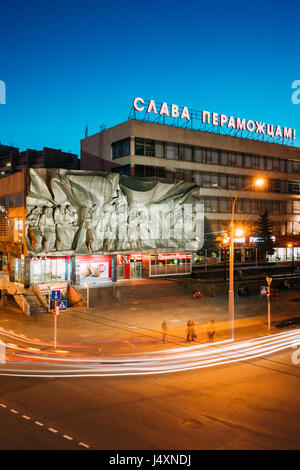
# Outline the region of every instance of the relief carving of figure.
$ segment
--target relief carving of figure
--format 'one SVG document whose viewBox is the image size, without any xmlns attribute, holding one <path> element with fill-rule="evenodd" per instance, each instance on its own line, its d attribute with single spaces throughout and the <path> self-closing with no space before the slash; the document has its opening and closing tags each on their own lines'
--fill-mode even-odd
<svg viewBox="0 0 300 470">
<path fill-rule="evenodd" d="M 96 231 L 96 227 L 98 222 L 96 215 L 97 211 L 97 205 L 95 204 L 87 211 L 86 216 L 85 222 L 86 230 L 86 244 L 88 248 L 88 249 L 91 253 L 97 251 L 97 239 L 95 231 Z"/>
<path fill-rule="evenodd" d="M 33 251 L 38 251 L 38 247 L 41 245 L 42 235 L 39 229 L 39 221 L 42 211 L 43 210 L 39 207 L 33 207 L 30 213 L 27 215 L 26 220 L 26 224 L 28 225 L 27 234 L 31 247 Z"/>
<path fill-rule="evenodd" d="M 55 240 L 55 226 L 53 216 L 53 208 L 51 207 L 44 206 L 42 213 L 39 220 L 39 229 L 42 235 L 42 250 L 46 253 L 50 251 L 54 248 Z"/>
</svg>

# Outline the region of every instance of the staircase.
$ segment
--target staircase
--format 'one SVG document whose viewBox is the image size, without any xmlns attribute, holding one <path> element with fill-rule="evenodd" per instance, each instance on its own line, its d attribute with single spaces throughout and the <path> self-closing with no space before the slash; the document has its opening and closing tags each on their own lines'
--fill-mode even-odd
<svg viewBox="0 0 300 470">
<path fill-rule="evenodd" d="M 25 293 L 23 295 L 30 307 L 30 315 L 36 314 L 40 314 L 47 313 L 47 310 L 42 304 L 39 300 L 37 296 L 33 293 Z"/>
</svg>

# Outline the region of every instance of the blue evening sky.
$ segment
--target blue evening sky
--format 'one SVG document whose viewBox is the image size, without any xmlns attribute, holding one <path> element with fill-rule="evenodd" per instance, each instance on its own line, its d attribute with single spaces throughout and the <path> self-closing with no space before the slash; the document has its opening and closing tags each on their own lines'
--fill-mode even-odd
<svg viewBox="0 0 300 470">
<path fill-rule="evenodd" d="M 7 83 L 7 105 L 0 105 L 0 143 L 19 147 L 39 149 L 46 146 L 79 153 L 80 139 L 84 137 L 86 123 L 90 134 L 98 131 L 100 125 L 111 126 L 127 120 L 134 96 L 139 96 L 198 109 L 203 109 L 296 128 L 298 132 L 296 144 L 300 148 L 300 105 L 291 104 L 292 82 L 300 79 L 300 3 L 293 1 L 218 2 L 154 0 L 101 1 L 85 0 L 1 1 L 0 12 L 0 32 L 1 42 L 0 79 Z"/>
</svg>

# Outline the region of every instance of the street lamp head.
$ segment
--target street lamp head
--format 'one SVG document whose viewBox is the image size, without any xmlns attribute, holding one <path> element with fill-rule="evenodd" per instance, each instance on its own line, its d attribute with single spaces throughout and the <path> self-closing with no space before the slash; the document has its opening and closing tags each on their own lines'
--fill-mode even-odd
<svg viewBox="0 0 300 470">
<path fill-rule="evenodd" d="M 293 246 L 293 244 L 292 243 L 288 243 L 287 247 L 290 248 L 294 247 Z"/>
<path fill-rule="evenodd" d="M 258 178 L 254 181 L 254 185 L 257 187 L 263 187 L 265 185 L 266 181 L 264 178 Z"/>
<path fill-rule="evenodd" d="M 240 228 L 237 228 L 235 231 L 235 236 L 239 237 L 243 237 L 244 233 L 244 229 Z"/>
</svg>

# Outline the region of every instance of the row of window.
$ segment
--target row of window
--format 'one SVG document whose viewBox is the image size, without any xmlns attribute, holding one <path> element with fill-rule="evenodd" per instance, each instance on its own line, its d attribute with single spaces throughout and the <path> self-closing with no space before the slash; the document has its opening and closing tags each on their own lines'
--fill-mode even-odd
<svg viewBox="0 0 300 470">
<path fill-rule="evenodd" d="M 293 234 L 296 235 L 300 233 L 300 222 L 292 221 L 288 221 L 283 223 L 277 222 L 272 222 L 272 233 L 275 235 L 289 235 Z M 211 220 L 211 230 L 217 235 L 225 231 L 229 230 L 229 220 Z M 255 234 L 257 229 L 257 221 L 250 222 L 252 221 L 239 221 L 240 225 L 246 228 L 246 232 L 250 234 Z"/>
<path fill-rule="evenodd" d="M 19 207 L 23 206 L 23 193 L 14 193 L 16 194 L 7 195 L 9 196 L 0 197 L 0 205 L 1 207 L 5 207 L 6 209 L 10 208 Z"/>
<path fill-rule="evenodd" d="M 262 214 L 266 209 L 271 215 L 300 214 L 300 201 L 283 201 L 273 200 L 240 198 L 237 202 L 236 213 L 247 214 Z M 204 212 L 227 213 L 231 213 L 231 202 L 230 198 L 213 197 L 203 196 Z"/>
<path fill-rule="evenodd" d="M 237 152 L 231 152 L 223 150 L 192 146 L 152 140 L 140 138 L 135 138 L 135 154 L 140 155 L 179 160 L 190 161 L 226 166 L 238 167 L 242 168 L 293 173 L 300 173 L 300 161 L 287 160 L 287 159 Z M 113 159 L 130 155 L 130 139 L 128 138 L 112 144 L 112 149 Z"/>
<path fill-rule="evenodd" d="M 130 139 L 128 138 L 114 143 L 112 145 L 112 155 L 113 159 L 119 158 L 121 157 L 130 155 Z"/>
<path fill-rule="evenodd" d="M 253 178 L 241 175 L 228 175 L 219 173 L 215 173 L 199 172 L 193 171 L 191 179 L 189 174 L 190 172 L 181 174 L 186 180 L 195 182 L 200 186 L 209 188 L 212 184 L 216 184 L 226 189 L 235 190 L 239 190 L 253 183 Z M 267 187 L 263 187 L 263 191 L 282 193 L 296 194 L 300 194 L 300 182 L 292 181 L 279 180 L 269 179 Z"/>
<path fill-rule="evenodd" d="M 234 190 L 239 190 L 251 184 L 254 180 L 250 177 L 241 175 L 229 175 L 221 173 L 204 172 L 180 169 L 175 169 L 174 172 L 163 167 L 138 165 L 135 165 L 134 176 L 139 177 L 166 177 L 180 179 L 191 182 L 194 182 L 201 187 L 211 188 L 212 184 L 217 184 L 225 189 Z M 295 194 L 300 194 L 300 182 L 295 181 L 277 180 L 272 179 L 268 181 L 268 186 L 263 189 L 264 191 L 280 193 Z M 113 170 L 114 171 L 123 174 L 130 175 L 130 165 L 118 167 Z"/>
<path fill-rule="evenodd" d="M 22 241 L 23 227 L 23 219 L 2 217 L 0 213 L 0 241 L 8 241 L 20 243 Z"/>
</svg>

